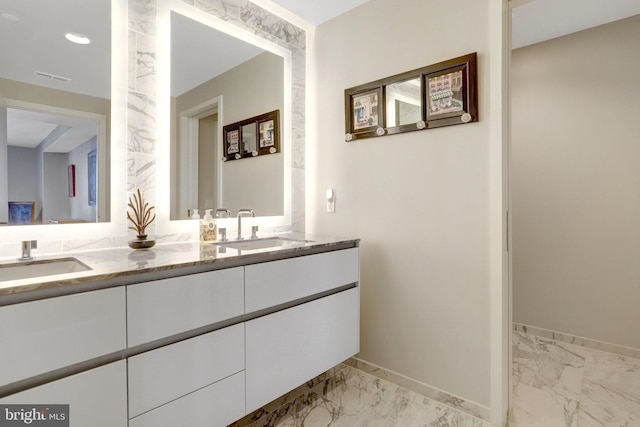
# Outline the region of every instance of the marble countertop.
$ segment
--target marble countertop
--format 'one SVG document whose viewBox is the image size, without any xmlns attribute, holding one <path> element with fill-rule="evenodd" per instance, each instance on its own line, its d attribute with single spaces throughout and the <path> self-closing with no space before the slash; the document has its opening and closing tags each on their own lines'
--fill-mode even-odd
<svg viewBox="0 0 640 427">
<path fill-rule="evenodd" d="M 220 242 L 201 243 L 197 241 L 159 244 L 150 249 L 136 250 L 126 247 L 78 252 L 66 252 L 62 254 L 47 256 L 39 256 L 36 252 L 34 261 L 56 260 L 62 258 L 75 258 L 90 267 L 88 271 L 42 276 L 24 279 L 0 281 L 0 302 L 0 306 L 21 302 L 147 281 L 213 270 L 276 260 L 358 246 L 359 239 L 322 236 L 292 233 L 269 236 L 261 236 L 260 240 L 276 236 L 282 238 L 281 246 L 269 247 L 262 249 L 240 250 L 222 246 Z M 0 259 L 0 280 L 3 266 L 20 262 L 14 258 Z"/>
</svg>

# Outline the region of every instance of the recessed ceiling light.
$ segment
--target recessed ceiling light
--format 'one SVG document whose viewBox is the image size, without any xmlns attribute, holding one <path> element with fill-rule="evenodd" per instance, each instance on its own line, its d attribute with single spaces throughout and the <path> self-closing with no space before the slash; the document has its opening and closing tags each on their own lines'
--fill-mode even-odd
<svg viewBox="0 0 640 427">
<path fill-rule="evenodd" d="M 17 17 L 14 15 L 7 12 L 4 12 L 0 14 L 1 17 L 9 21 L 18 21 L 18 17 Z"/>
<path fill-rule="evenodd" d="M 65 36 L 66 39 L 74 43 L 81 44 L 85 45 L 91 43 L 91 40 L 86 36 L 82 34 L 78 33 L 66 33 Z"/>
</svg>

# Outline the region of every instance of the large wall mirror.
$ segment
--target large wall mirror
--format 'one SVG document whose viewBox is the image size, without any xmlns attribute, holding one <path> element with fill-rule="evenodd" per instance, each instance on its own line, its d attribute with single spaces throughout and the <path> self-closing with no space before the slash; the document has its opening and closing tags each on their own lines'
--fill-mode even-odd
<svg viewBox="0 0 640 427">
<path fill-rule="evenodd" d="M 175 12 L 171 12 L 171 121 L 171 220 L 186 219 L 193 208 L 201 210 L 223 208 L 235 212 L 248 206 L 263 216 L 282 216 L 284 209 L 284 165 L 282 152 L 271 156 L 252 157 L 240 162 L 223 162 L 223 140 L 220 129 L 225 125 L 275 110 L 282 110 L 284 106 L 284 58 L 278 55 Z M 250 132 L 243 128 L 243 144 L 251 144 Z M 254 143 L 257 132 L 253 129 Z"/>
<path fill-rule="evenodd" d="M 112 189 L 125 182 L 124 167 L 112 165 L 114 158 L 124 159 L 124 143 L 126 112 L 126 6 L 111 0 L 57 0 L 53 2 L 30 0 L 0 0 L 0 236 L 13 240 L 12 236 L 34 235 L 39 238 L 69 238 L 69 224 L 93 227 L 89 232 L 98 237 L 124 233 L 124 229 L 115 234 L 113 227 L 125 223 L 117 218 L 123 204 L 112 199 Z M 34 210 L 26 221 L 24 212 L 15 212 L 8 208 L 23 201 Z M 113 105 L 118 105 L 121 111 L 116 112 Z M 9 227 L 14 224 L 24 225 L 20 227 Z"/>
<path fill-rule="evenodd" d="M 207 13 L 179 1 L 161 0 L 159 4 L 158 72 L 158 122 L 159 126 L 158 185 L 157 203 L 160 215 L 165 209 L 170 214 L 166 221 L 159 217 L 160 232 L 178 231 L 180 220 L 188 219 L 191 209 L 230 209 L 233 215 L 241 208 L 252 208 L 259 217 L 278 223 L 290 223 L 291 185 L 290 159 L 291 153 L 291 51 Z M 224 162 L 222 128 L 226 125 L 275 110 L 281 111 L 281 151 L 275 154 Z M 171 173 L 166 175 L 167 166 Z"/>
</svg>

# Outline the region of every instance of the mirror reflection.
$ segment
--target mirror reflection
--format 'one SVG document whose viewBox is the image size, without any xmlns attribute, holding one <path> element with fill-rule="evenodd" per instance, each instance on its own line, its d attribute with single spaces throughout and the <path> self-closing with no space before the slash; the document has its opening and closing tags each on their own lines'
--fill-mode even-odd
<svg viewBox="0 0 640 427">
<path fill-rule="evenodd" d="M 54 2 L 31 0 L 0 0 L 0 179 L 0 225 L 19 223 L 9 211 L 9 202 L 25 202 L 34 207 L 29 224 L 46 224 L 109 221 L 108 158 L 110 115 L 110 50 L 111 43 L 110 0 L 58 0 Z"/>
<path fill-rule="evenodd" d="M 421 120 L 422 114 L 421 89 L 421 79 L 418 76 L 414 79 L 398 82 L 385 86 L 386 96 L 386 113 L 387 127 L 392 127 L 415 123 Z"/>
<path fill-rule="evenodd" d="M 280 56 L 238 39 L 178 13 L 171 12 L 171 220 L 187 219 L 190 211 L 197 207 L 202 212 L 206 209 L 230 209 L 234 215 L 239 209 L 248 208 L 255 210 L 258 216 L 284 216 L 284 162 L 282 153 L 250 158 L 237 162 L 223 162 L 223 148 L 222 127 L 273 110 L 284 110 L 284 59 Z M 254 124 L 242 128 L 242 150 L 256 151 L 257 130 Z"/>
</svg>

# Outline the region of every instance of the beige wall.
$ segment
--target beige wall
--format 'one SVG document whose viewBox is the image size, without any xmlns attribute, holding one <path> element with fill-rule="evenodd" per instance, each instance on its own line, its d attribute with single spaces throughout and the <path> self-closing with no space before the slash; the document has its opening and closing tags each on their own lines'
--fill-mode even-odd
<svg viewBox="0 0 640 427">
<path fill-rule="evenodd" d="M 512 156 L 513 244 L 513 318 L 517 322 L 640 349 L 640 243 L 640 122 L 638 118 L 640 93 L 638 74 L 640 67 L 640 15 L 624 20 L 514 51 L 512 70 Z"/>
<path fill-rule="evenodd" d="M 500 240 L 499 230 L 491 234 L 491 161 L 494 154 L 500 159 L 500 141 L 495 152 L 491 143 L 491 119 L 499 125 L 499 117 L 491 116 L 489 99 L 490 83 L 491 20 L 489 0 L 420 1 L 410 0 L 371 0 L 356 9 L 318 27 L 309 49 L 310 78 L 309 109 L 312 113 L 307 145 L 307 232 L 353 236 L 362 238 L 361 351 L 358 357 L 416 380 L 486 406 L 490 405 L 490 326 L 491 250 L 493 238 Z M 346 143 L 344 139 L 344 89 L 469 53 L 475 51 L 479 54 L 479 100 L 480 122 L 471 124 L 362 140 Z M 335 188 L 336 213 L 326 213 L 325 190 Z M 501 70 L 492 71 L 500 82 Z M 500 163 L 493 165 L 500 177 Z M 497 199 L 501 198 L 498 178 Z M 492 54 L 500 56 L 500 46 Z M 500 29 L 500 16 L 494 26 Z"/>
</svg>

